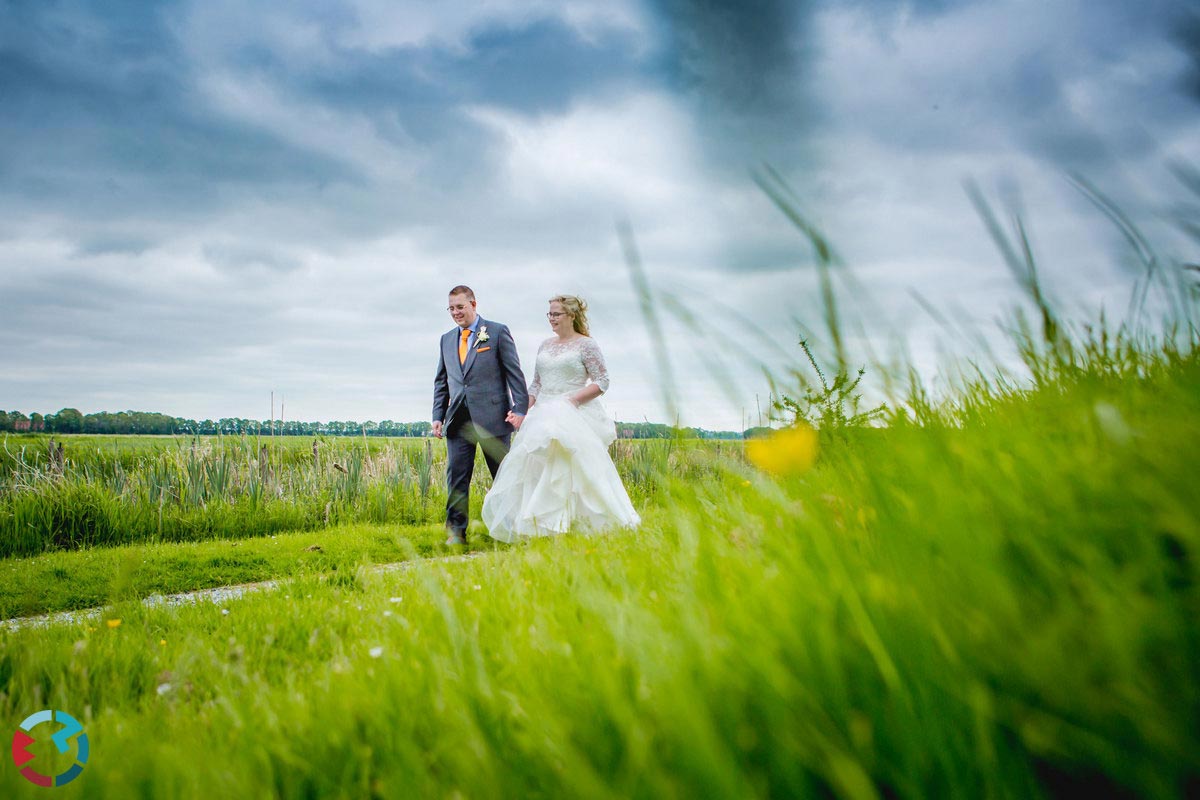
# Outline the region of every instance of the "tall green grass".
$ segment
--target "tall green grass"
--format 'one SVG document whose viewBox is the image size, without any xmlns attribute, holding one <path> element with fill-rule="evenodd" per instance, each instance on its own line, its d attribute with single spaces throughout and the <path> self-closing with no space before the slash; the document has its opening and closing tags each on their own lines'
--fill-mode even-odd
<svg viewBox="0 0 1200 800">
<path fill-rule="evenodd" d="M 248 438 L 154 438 L 147 443 L 72 436 L 65 441 L 65 464 L 57 469 L 44 454 L 45 437 L 22 441 L 20 451 L 9 446 L 0 475 L 0 556 L 35 554 L 48 550 L 154 541 L 162 542 L 259 536 L 286 530 L 308 530 L 348 521 L 415 523 L 435 521 L 445 491 L 430 478 L 436 468 L 434 452 L 418 442 L 327 444 L 313 453 L 310 439 L 267 448 Z"/>
<path fill-rule="evenodd" d="M 50 436 L 9 437 L 0 456 L 0 557 L 121 544 L 255 537 L 291 530 L 311 530 L 351 522 L 409 525 L 444 520 L 446 452 L 443 442 L 426 439 L 349 442 L 338 440 L 320 442 L 314 452 L 310 438 L 282 439 L 268 448 L 250 437 L 67 437 L 64 444 L 65 463 L 57 468 L 48 456 Z M 659 477 L 679 468 L 694 474 L 707 469 L 716 453 L 740 452 L 738 442 L 714 448 L 695 442 L 620 441 L 613 454 L 635 502 L 647 502 L 661 489 Z M 491 478 L 479 457 L 472 488 L 472 513 L 476 516 Z"/>
<path fill-rule="evenodd" d="M 459 564 L 418 566 L 402 574 L 360 574 L 335 586 L 315 578 L 228 606 L 161 610 L 117 607 L 118 628 L 98 624 L 0 634 L 0 719 L 10 727 L 39 707 L 63 708 L 83 720 L 94 754 L 78 785 L 90 797 L 280 796 L 891 797 L 1188 796 L 1200 785 L 1200 574 L 1200 500 L 1193 487 L 1200 444 L 1200 359 L 1194 349 L 1115 350 L 1092 344 L 1076 353 L 1076 370 L 1019 391 L 981 383 L 953 404 L 923 405 L 916 398 L 885 427 L 826 432 L 819 464 L 808 473 L 768 480 L 732 457 L 700 477 L 661 477 L 660 503 L 639 532 L 538 542 Z M 6 761 L 0 780 L 16 796 L 34 796 Z"/>
</svg>

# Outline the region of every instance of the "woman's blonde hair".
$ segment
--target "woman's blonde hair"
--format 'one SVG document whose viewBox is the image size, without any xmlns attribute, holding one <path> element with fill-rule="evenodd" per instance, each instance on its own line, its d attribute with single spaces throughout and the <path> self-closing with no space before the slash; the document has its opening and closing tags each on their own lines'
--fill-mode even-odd
<svg viewBox="0 0 1200 800">
<path fill-rule="evenodd" d="M 581 335 L 590 336 L 587 318 L 587 304 L 582 298 L 568 295 L 559 295 L 551 298 L 550 303 L 557 302 L 561 304 L 566 312 L 571 315 L 574 330 Z"/>
</svg>

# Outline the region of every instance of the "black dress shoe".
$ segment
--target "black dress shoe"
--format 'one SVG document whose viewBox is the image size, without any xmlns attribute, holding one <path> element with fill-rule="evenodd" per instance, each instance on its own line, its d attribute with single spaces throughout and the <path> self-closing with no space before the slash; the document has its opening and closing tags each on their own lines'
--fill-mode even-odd
<svg viewBox="0 0 1200 800">
<path fill-rule="evenodd" d="M 446 545 L 451 546 L 465 546 L 467 543 L 465 532 L 454 531 L 450 531 L 448 537 L 445 542 Z"/>
</svg>

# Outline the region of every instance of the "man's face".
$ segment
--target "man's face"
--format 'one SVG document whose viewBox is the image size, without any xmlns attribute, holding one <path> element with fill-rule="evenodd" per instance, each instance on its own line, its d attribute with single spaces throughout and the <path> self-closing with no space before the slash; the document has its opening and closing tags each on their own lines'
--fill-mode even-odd
<svg viewBox="0 0 1200 800">
<path fill-rule="evenodd" d="M 449 296 L 449 304 L 448 309 L 454 321 L 459 327 L 466 328 L 473 324 L 477 316 L 476 307 L 476 301 L 468 298 L 466 294 L 455 294 Z"/>
</svg>

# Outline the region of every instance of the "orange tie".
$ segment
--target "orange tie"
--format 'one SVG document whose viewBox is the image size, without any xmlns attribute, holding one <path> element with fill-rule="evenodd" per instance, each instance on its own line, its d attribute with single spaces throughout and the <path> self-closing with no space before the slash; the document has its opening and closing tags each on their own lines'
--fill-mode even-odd
<svg viewBox="0 0 1200 800">
<path fill-rule="evenodd" d="M 459 346 L 459 351 L 460 365 L 465 363 L 468 351 L 468 341 L 470 334 L 470 328 L 466 329 L 463 329 L 461 333 L 461 338 Z"/>
</svg>

